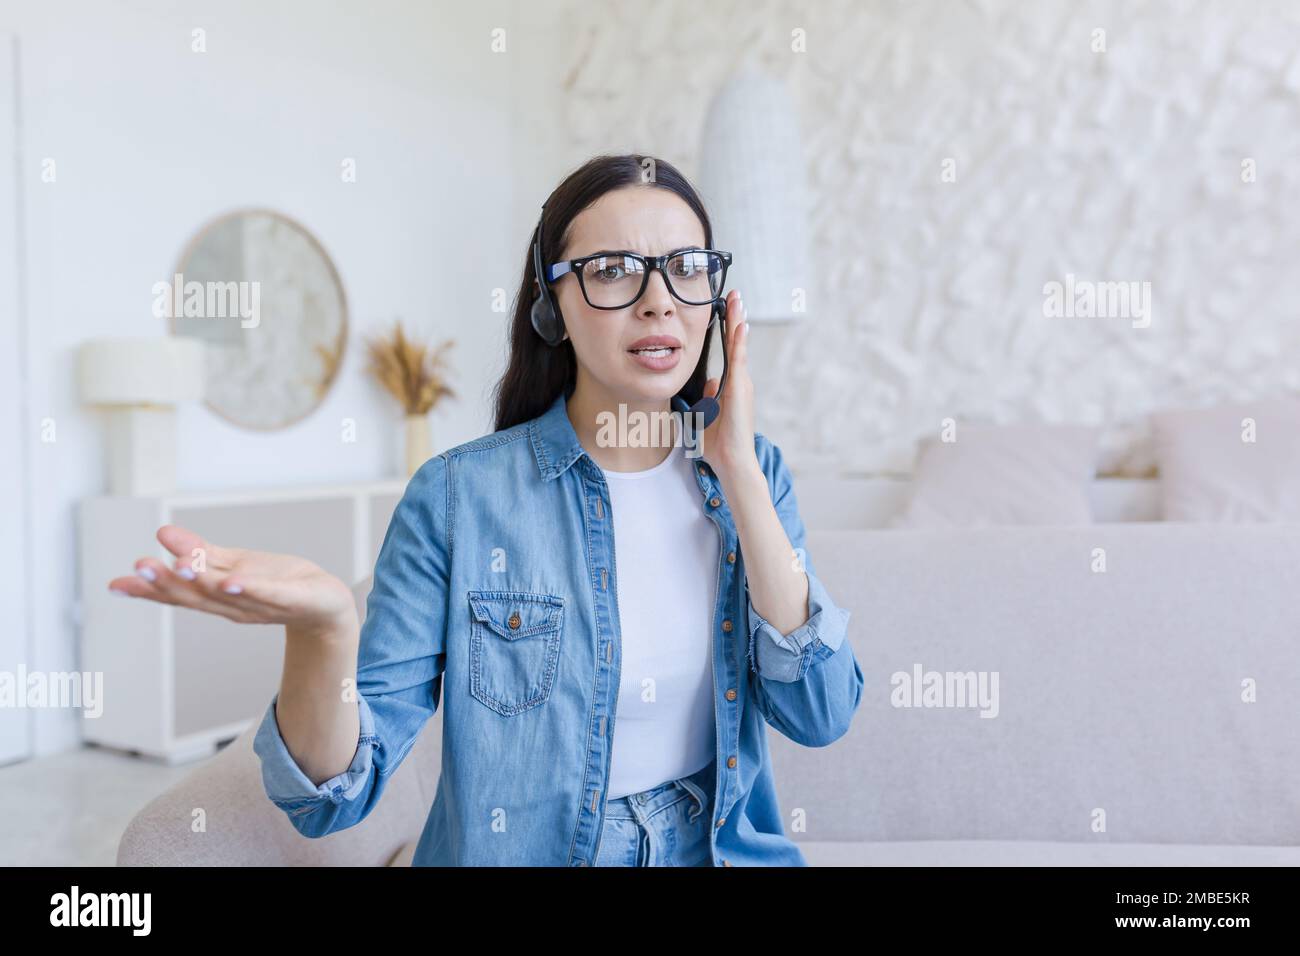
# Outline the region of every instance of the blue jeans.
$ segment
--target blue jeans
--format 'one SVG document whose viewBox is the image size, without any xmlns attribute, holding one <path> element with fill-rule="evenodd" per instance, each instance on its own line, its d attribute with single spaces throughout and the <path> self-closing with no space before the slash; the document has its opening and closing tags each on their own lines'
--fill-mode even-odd
<svg viewBox="0 0 1300 956">
<path fill-rule="evenodd" d="M 706 767 L 695 773 L 640 792 L 607 801 L 604 822 L 595 866 L 665 866 L 686 867 L 713 866 L 711 843 L 712 797 L 715 783 L 716 761 L 711 761 Z"/>
</svg>

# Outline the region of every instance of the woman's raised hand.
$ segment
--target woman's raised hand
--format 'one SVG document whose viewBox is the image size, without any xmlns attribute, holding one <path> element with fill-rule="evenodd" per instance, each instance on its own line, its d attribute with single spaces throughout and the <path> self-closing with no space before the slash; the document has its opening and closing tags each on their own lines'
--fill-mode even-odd
<svg viewBox="0 0 1300 956">
<path fill-rule="evenodd" d="M 356 632 L 356 608 L 349 586 L 308 560 L 294 556 L 214 545 L 190 530 L 174 525 L 163 525 L 157 532 L 158 541 L 177 558 L 171 568 L 155 558 L 140 558 L 135 564 L 136 574 L 110 580 L 109 588 L 116 592 L 216 614 L 236 622 L 283 624 L 293 633 L 330 639 Z"/>
</svg>

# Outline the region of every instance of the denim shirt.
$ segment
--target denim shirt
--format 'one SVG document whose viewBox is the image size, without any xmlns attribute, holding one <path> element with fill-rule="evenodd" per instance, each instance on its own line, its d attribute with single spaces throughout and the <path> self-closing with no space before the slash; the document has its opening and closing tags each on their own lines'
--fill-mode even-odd
<svg viewBox="0 0 1300 956">
<path fill-rule="evenodd" d="M 442 760 L 436 795 L 413 858 L 414 865 L 592 865 L 602 830 L 622 659 L 610 493 L 601 470 L 579 442 L 562 393 L 540 417 L 451 448 L 426 462 L 411 479 L 389 525 L 379 554 L 360 638 L 356 687 L 361 735 L 349 769 L 316 786 L 290 756 L 276 722 L 274 696 L 254 738 L 266 792 L 301 834 L 315 839 L 364 820 L 436 708 L 443 706 Z M 845 633 L 850 614 L 835 604 L 814 571 L 788 468 L 778 447 L 758 433 L 754 444 L 776 511 L 795 551 L 791 568 L 805 571 L 809 586 L 808 619 L 785 635 L 754 610 L 737 532 L 720 480 L 703 457 L 693 459 L 701 510 L 717 526 L 721 547 L 711 640 L 716 751 L 711 838 L 714 866 L 808 865 L 797 846 L 785 833 L 769 758 L 767 726 L 808 747 L 825 747 L 844 735 L 860 701 L 863 676 Z"/>
</svg>

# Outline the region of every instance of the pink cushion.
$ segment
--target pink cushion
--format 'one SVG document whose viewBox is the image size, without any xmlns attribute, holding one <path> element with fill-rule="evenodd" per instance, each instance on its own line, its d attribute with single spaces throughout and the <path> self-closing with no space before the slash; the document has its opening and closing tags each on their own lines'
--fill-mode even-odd
<svg viewBox="0 0 1300 956">
<path fill-rule="evenodd" d="M 1151 415 L 1160 480 L 1163 518 L 1172 521 L 1231 522 L 1300 522 L 1300 400 L 1285 398 L 1196 409 L 1162 411 Z"/>
<path fill-rule="evenodd" d="M 922 441 L 907 506 L 889 525 L 898 528 L 1016 525 L 1068 525 L 1092 523 L 1087 484 L 1095 475 L 1100 429 L 1091 426 L 1036 424 L 1000 425 L 957 423 L 954 441 L 944 442 L 935 437 Z"/>
</svg>

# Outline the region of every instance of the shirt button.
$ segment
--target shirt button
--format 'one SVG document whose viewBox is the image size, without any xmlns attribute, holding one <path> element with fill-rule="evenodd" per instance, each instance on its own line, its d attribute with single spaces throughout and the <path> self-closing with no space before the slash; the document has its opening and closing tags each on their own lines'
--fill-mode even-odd
<svg viewBox="0 0 1300 956">
<path fill-rule="evenodd" d="M 519 615 L 515 611 L 508 620 L 508 626 L 512 629 L 518 629 L 521 623 Z"/>
<path fill-rule="evenodd" d="M 732 623 L 729 618 L 723 621 L 722 627 L 724 631 L 729 632 L 732 630 Z"/>
<path fill-rule="evenodd" d="M 725 696 L 728 701 L 734 701 L 737 697 L 737 693 L 735 689 L 728 689 Z"/>
<path fill-rule="evenodd" d="M 699 475 L 707 477 L 706 469 L 702 466 L 697 468 Z"/>
<path fill-rule="evenodd" d="M 736 560 L 736 555 L 734 551 L 730 551 L 727 556 L 728 562 L 734 564 Z"/>
<path fill-rule="evenodd" d="M 726 822 L 726 818 L 724 816 L 718 820 L 716 824 L 717 828 L 721 828 Z"/>
<path fill-rule="evenodd" d="M 720 497 L 715 496 L 709 499 L 710 506 L 717 507 L 720 505 Z"/>
<path fill-rule="evenodd" d="M 734 769 L 737 764 L 737 760 L 735 756 L 730 756 L 727 761 L 727 766 Z"/>
</svg>

